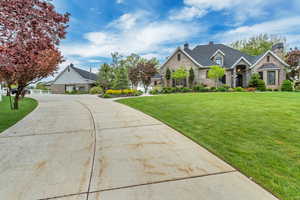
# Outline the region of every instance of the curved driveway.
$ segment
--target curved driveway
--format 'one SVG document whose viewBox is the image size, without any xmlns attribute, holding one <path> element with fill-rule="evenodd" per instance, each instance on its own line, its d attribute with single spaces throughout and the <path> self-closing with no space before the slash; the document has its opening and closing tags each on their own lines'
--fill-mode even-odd
<svg viewBox="0 0 300 200">
<path fill-rule="evenodd" d="M 13 200 L 55 199 L 66 200 L 222 200 L 275 200 L 276 198 L 238 172 L 236 170 L 179 133 L 158 121 L 140 112 L 109 100 L 101 99 L 94 96 L 85 95 L 79 96 L 53 95 L 35 96 L 39 101 L 39 107 L 23 120 L 0 135 L 0 199 Z"/>
</svg>

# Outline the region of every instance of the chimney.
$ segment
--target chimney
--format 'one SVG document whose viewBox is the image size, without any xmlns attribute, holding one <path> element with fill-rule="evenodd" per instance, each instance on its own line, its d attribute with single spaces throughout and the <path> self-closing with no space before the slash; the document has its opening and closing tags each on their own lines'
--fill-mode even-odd
<svg viewBox="0 0 300 200">
<path fill-rule="evenodd" d="M 279 57 L 283 59 L 284 57 L 284 43 L 278 43 L 272 46 L 272 51 Z"/>
<path fill-rule="evenodd" d="M 189 45 L 190 44 L 186 43 L 184 45 L 184 50 L 187 49 L 189 49 Z"/>
<path fill-rule="evenodd" d="M 210 40 L 209 45 L 214 45 L 214 43 L 215 42 L 211 41 Z"/>
</svg>

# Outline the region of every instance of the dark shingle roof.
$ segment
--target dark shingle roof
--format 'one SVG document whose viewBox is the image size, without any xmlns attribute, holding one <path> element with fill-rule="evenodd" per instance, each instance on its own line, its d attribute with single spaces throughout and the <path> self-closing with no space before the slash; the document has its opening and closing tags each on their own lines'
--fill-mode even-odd
<svg viewBox="0 0 300 200">
<path fill-rule="evenodd" d="M 251 56 L 241 52 L 228 46 L 221 44 L 209 44 L 207 45 L 200 45 L 196 46 L 193 50 L 185 49 L 186 54 L 187 53 L 195 60 L 200 64 L 204 66 L 210 66 L 216 64 L 210 59 L 217 50 L 221 50 L 225 55 L 224 63 L 224 67 L 230 67 L 235 63 L 242 57 L 243 57 L 248 61 L 253 64 L 262 56 Z"/>
<path fill-rule="evenodd" d="M 91 80 L 93 81 L 97 81 L 98 77 L 96 74 L 89 72 L 85 70 L 80 69 L 73 66 L 69 66 L 71 67 L 81 76 L 85 79 Z"/>
</svg>

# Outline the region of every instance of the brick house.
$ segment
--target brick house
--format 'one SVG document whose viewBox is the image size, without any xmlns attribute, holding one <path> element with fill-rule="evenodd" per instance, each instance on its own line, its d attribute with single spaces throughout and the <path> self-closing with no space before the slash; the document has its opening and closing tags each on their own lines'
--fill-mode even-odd
<svg viewBox="0 0 300 200">
<path fill-rule="evenodd" d="M 165 62 L 161 67 L 160 70 L 162 77 L 165 77 L 166 69 L 169 68 L 172 72 L 181 67 L 185 68 L 187 71 L 193 68 L 195 75 L 195 84 L 204 84 L 208 86 L 214 86 L 215 82 L 208 78 L 208 71 L 212 65 L 218 65 L 225 68 L 225 76 L 219 81 L 222 83 L 234 88 L 235 87 L 247 87 L 252 73 L 258 73 L 265 82 L 268 88 L 279 88 L 281 84 L 286 78 L 285 68 L 289 65 L 283 60 L 283 44 L 281 43 L 274 45 L 272 49 L 259 56 L 251 56 L 241 52 L 223 44 L 215 44 L 212 42 L 206 45 L 199 45 L 192 49 L 190 49 L 188 44 L 185 44 L 183 48 L 179 47 L 174 52 Z M 188 81 L 185 79 L 183 85 L 188 85 Z M 173 79 L 172 86 L 176 86 L 176 82 Z M 162 80 L 166 84 L 166 80 Z"/>
<path fill-rule="evenodd" d="M 96 74 L 77 68 L 72 64 L 71 64 L 62 71 L 55 79 L 52 83 L 51 86 L 51 92 L 54 94 L 63 94 L 67 92 L 71 92 L 75 90 L 81 92 L 87 92 L 91 89 L 90 88 L 94 86 L 98 78 Z"/>
</svg>

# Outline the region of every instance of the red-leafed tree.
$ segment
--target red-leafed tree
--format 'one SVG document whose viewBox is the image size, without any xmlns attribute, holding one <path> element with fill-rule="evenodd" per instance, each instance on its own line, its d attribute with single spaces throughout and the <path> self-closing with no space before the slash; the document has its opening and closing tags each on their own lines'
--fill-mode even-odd
<svg viewBox="0 0 300 200">
<path fill-rule="evenodd" d="M 137 66 L 139 73 L 140 80 L 143 85 L 145 92 L 146 94 L 151 83 L 151 79 L 157 72 L 156 64 L 150 61 L 146 61 L 148 62 L 140 62 Z"/>
<path fill-rule="evenodd" d="M 296 75 L 300 69 L 299 70 L 300 64 L 300 50 L 297 48 L 293 49 L 290 49 L 286 56 L 286 61 L 290 66 L 288 70 L 288 71 L 287 75 L 290 80 L 294 80 L 294 79 Z"/>
<path fill-rule="evenodd" d="M 19 97 L 25 87 L 42 79 L 54 73 L 57 69 L 58 64 L 63 61 L 62 57 L 57 47 L 59 44 L 61 39 L 65 38 L 67 25 L 69 18 L 69 14 L 67 13 L 62 15 L 56 12 L 54 7 L 50 1 L 42 0 L 0 0 L 0 76 L 4 79 L 8 86 L 15 83 L 17 86 L 17 90 L 14 103 L 14 108 L 18 110 L 18 103 Z"/>
</svg>

